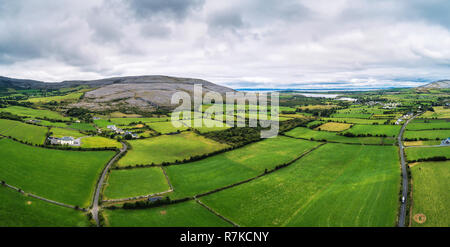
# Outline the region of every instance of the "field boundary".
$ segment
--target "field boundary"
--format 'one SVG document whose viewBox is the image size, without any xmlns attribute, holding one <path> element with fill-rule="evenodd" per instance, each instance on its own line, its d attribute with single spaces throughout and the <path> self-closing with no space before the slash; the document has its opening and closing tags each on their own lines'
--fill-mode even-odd
<svg viewBox="0 0 450 247">
<path fill-rule="evenodd" d="M 312 139 L 297 137 L 290 136 L 283 133 L 278 134 L 289 138 L 290 138 L 303 140 L 319 142 L 326 143 L 346 144 L 351 145 L 364 145 L 381 146 L 395 146 L 395 142 L 392 144 L 376 144 L 354 143 L 341 142 L 331 141 L 325 140 L 324 142 L 324 139 Z M 383 137 L 377 137 L 380 138 L 385 138 Z M 353 137 L 348 137 L 351 138 Z"/>
<path fill-rule="evenodd" d="M 240 226 L 227 218 L 217 212 L 199 200 L 194 196 L 194 200 L 200 205 L 209 211 L 223 220 L 231 224 L 235 227 L 240 227 Z"/>
<path fill-rule="evenodd" d="M 29 196 L 39 200 L 43 201 L 60 206 L 69 208 L 85 212 L 89 211 L 88 210 L 84 208 L 80 208 L 80 207 L 67 204 L 59 202 L 42 197 L 34 194 L 23 191 L 23 190 L 11 185 L 5 183 L 1 185 L 16 191 L 26 196 Z"/>
</svg>

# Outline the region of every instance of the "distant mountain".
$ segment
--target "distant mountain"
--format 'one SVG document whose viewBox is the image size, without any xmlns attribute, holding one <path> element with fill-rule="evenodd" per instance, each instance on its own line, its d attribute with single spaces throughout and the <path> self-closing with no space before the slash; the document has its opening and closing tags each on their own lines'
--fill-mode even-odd
<svg viewBox="0 0 450 247">
<path fill-rule="evenodd" d="M 441 89 L 450 88 L 450 80 L 440 80 L 418 87 L 418 89 Z"/>
<path fill-rule="evenodd" d="M 118 77 L 96 80 L 84 81 L 80 80 L 51 83 L 39 81 L 9 78 L 7 77 L 0 77 L 0 88 L 29 89 L 54 89 L 84 85 L 90 86 L 95 89 L 86 93 L 81 101 L 71 106 L 78 107 L 94 110 L 114 110 L 128 108 L 137 108 L 144 110 L 152 111 L 157 107 L 163 107 L 172 108 L 175 106 L 170 104 L 172 95 L 176 92 L 186 92 L 192 96 L 193 92 L 194 84 L 201 84 L 203 88 L 203 93 L 212 91 L 217 92 L 223 95 L 227 92 L 234 92 L 232 88 L 225 87 L 200 79 L 171 77 L 159 75 L 152 75 L 148 76 L 140 76 Z"/>
</svg>

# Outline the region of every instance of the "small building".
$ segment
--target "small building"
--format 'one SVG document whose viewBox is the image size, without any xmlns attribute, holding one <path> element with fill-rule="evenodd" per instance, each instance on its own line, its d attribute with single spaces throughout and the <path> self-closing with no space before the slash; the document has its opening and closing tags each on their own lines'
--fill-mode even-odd
<svg viewBox="0 0 450 247">
<path fill-rule="evenodd" d="M 448 137 L 448 138 L 442 141 L 441 144 L 442 145 L 450 145 L 450 137 Z"/>
<path fill-rule="evenodd" d="M 117 127 L 114 125 L 109 125 L 108 124 L 107 129 L 109 129 L 113 131 L 117 131 Z"/>
<path fill-rule="evenodd" d="M 36 124 L 37 124 L 42 122 L 40 120 L 32 119 L 30 120 L 28 120 L 28 122 Z"/>
<path fill-rule="evenodd" d="M 93 117 L 93 120 L 100 120 L 102 118 L 98 117 Z"/>
<path fill-rule="evenodd" d="M 132 138 L 137 138 L 138 136 L 136 134 L 129 131 L 125 131 L 124 136 L 129 135 L 131 135 Z"/>
<path fill-rule="evenodd" d="M 55 138 L 57 137 L 48 137 L 48 141 L 49 140 L 51 145 L 63 145 L 76 146 L 80 146 L 81 143 L 80 138 L 76 139 L 72 137 L 68 136 L 70 137 Z"/>
</svg>

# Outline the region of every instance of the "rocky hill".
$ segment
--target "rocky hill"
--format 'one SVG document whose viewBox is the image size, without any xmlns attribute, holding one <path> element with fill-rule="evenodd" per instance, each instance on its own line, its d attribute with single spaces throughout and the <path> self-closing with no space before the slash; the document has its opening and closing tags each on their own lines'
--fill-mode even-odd
<svg viewBox="0 0 450 247">
<path fill-rule="evenodd" d="M 154 75 L 152 76 L 137 76 L 109 78 L 97 80 L 83 81 L 66 81 L 54 83 L 50 83 L 38 81 L 17 79 L 4 77 L 0 77 L 0 88 L 16 88 L 29 89 L 36 88 L 38 89 L 49 88 L 53 89 L 86 85 L 95 89 L 86 93 L 81 101 L 70 106 L 75 107 L 86 108 L 92 110 L 114 110 L 130 108 L 138 108 L 144 111 L 151 111 L 158 107 L 172 108 L 176 106 L 170 104 L 171 98 L 174 93 L 182 91 L 186 92 L 192 96 L 193 92 L 194 84 L 202 84 L 204 93 L 211 91 L 217 92 L 224 95 L 227 92 L 232 92 L 235 90 L 200 79 L 171 77 L 167 76 Z"/>
<path fill-rule="evenodd" d="M 450 88 L 450 80 L 440 80 L 418 87 L 420 89 L 441 89 Z"/>
</svg>

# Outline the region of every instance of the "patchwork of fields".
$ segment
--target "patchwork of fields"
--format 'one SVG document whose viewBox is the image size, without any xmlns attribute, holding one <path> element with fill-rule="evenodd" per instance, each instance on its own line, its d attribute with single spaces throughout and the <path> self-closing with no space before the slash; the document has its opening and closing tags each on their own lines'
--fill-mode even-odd
<svg viewBox="0 0 450 247">
<path fill-rule="evenodd" d="M 222 187 L 231 185 L 262 174 L 266 169 L 271 170 L 277 166 L 291 161 L 297 158 L 306 152 L 319 145 L 320 143 L 294 139 L 286 137 L 277 137 L 248 145 L 244 147 L 194 162 L 178 165 L 168 166 L 166 170 L 175 191 L 171 197 L 176 198 L 188 197 L 214 190 Z"/>
<path fill-rule="evenodd" d="M 236 223 L 243 226 L 394 226 L 396 221 L 396 211 L 399 203 L 398 198 L 400 175 L 397 147 L 351 145 L 339 144 L 326 144 L 286 168 L 242 185 L 203 197 L 200 200 L 224 216 Z M 384 162 L 373 162 L 379 160 Z"/>
</svg>

